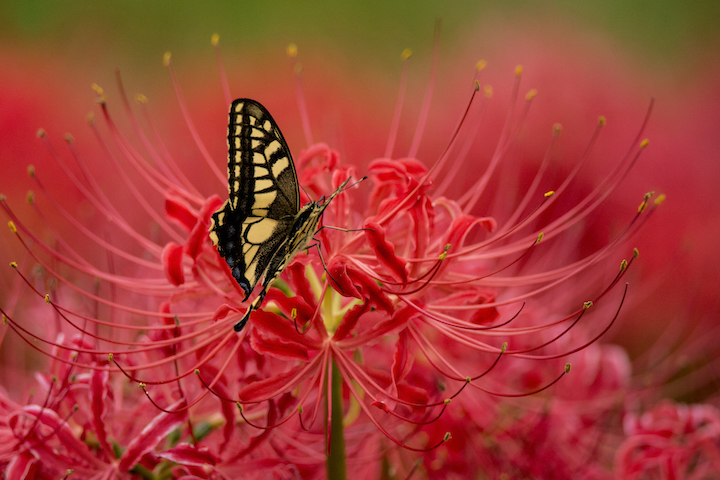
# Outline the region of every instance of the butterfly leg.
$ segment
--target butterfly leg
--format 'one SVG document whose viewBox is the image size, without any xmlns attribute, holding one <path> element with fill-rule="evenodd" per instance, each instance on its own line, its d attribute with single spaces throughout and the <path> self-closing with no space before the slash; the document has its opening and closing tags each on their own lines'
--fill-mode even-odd
<svg viewBox="0 0 720 480">
<path fill-rule="evenodd" d="M 323 266 L 324 270 L 332 281 L 336 284 L 342 293 L 345 293 L 341 285 L 337 282 L 329 271 L 324 260 L 324 258 L 321 252 L 320 245 L 319 241 L 317 239 L 313 238 L 317 243 L 307 246 L 308 252 L 311 247 L 316 247 Z"/>
</svg>

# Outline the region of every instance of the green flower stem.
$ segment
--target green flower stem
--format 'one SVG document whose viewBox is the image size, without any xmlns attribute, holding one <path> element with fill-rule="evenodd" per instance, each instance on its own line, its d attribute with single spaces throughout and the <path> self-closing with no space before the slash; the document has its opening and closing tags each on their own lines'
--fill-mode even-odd
<svg viewBox="0 0 720 480">
<path fill-rule="evenodd" d="M 330 437 L 329 450 L 326 462 L 327 474 L 327 480 L 347 480 L 347 472 L 345 446 L 343 424 L 342 377 L 334 360 L 332 364 L 331 407 L 332 405 L 331 430 L 326 429 Z"/>
</svg>

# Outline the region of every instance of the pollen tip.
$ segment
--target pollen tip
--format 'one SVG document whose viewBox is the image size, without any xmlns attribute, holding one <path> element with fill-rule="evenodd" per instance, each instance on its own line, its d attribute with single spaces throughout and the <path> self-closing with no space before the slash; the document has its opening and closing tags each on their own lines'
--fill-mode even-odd
<svg viewBox="0 0 720 480">
<path fill-rule="evenodd" d="M 64 138 L 66 142 L 71 144 L 74 143 L 74 138 L 70 133 L 66 133 L 64 136 Z"/>
<path fill-rule="evenodd" d="M 0 202 L 5 202 L 6 198 L 7 198 L 4 194 L 0 193 Z"/>
<path fill-rule="evenodd" d="M 568 363 L 565 366 L 565 373 L 569 373 L 571 369 L 571 365 L 572 364 Z"/>
<path fill-rule="evenodd" d="M 290 58 L 294 58 L 297 57 L 298 53 L 298 48 L 296 44 L 294 43 L 290 43 L 286 48 L 286 53 Z"/>
<path fill-rule="evenodd" d="M 528 101 L 533 99 L 538 93 L 539 92 L 535 89 L 532 89 L 526 94 L 525 99 Z"/>
<path fill-rule="evenodd" d="M 452 399 L 448 398 L 446 399 L 442 402 L 446 405 L 450 403 Z"/>
<path fill-rule="evenodd" d="M 142 104 L 147 104 L 148 102 L 148 98 L 143 94 L 137 94 L 136 97 L 136 101 Z"/>
<path fill-rule="evenodd" d="M 13 221 L 8 221 L 8 225 L 12 233 L 16 233 L 17 232 L 17 228 Z M 14 262 L 10 264 L 12 266 Z"/>
<path fill-rule="evenodd" d="M 67 469 L 65 473 L 66 476 L 68 476 L 74 473 L 74 469 Z"/>
<path fill-rule="evenodd" d="M 18 268 L 18 264 L 17 263 L 13 261 L 12 263 L 11 261 L 9 265 L 13 268 L 16 269 Z"/>
<path fill-rule="evenodd" d="M 108 359 L 110 362 L 114 362 L 114 355 L 113 353 L 109 353 L 108 355 Z"/>
<path fill-rule="evenodd" d="M 487 62 L 483 59 L 482 59 L 478 61 L 475 66 L 476 71 L 480 71 L 484 69 L 487 65 Z"/>
<path fill-rule="evenodd" d="M 648 140 L 647 138 L 643 140 L 640 145 L 640 148 L 646 148 L 649 144 L 649 138 Z"/>
<path fill-rule="evenodd" d="M 241 403 L 240 402 L 236 402 L 236 405 L 239 411 L 241 412 L 243 411 L 243 407 Z"/>
<path fill-rule="evenodd" d="M 484 93 L 486 97 L 487 98 L 491 98 L 493 94 L 493 90 L 491 85 L 485 85 L 484 88 Z"/>
<path fill-rule="evenodd" d="M 291 311 L 291 317 L 293 320 L 297 318 L 297 310 L 296 308 L 292 308 Z"/>
<path fill-rule="evenodd" d="M 195 369 L 194 372 L 194 374 L 199 376 L 200 374 L 200 373 L 199 369 Z"/>
<path fill-rule="evenodd" d="M 598 124 L 601 126 L 605 126 L 607 122 L 606 121 L 606 117 L 602 115 L 598 117 Z"/>
<path fill-rule="evenodd" d="M 515 72 L 514 72 L 517 77 L 521 76 L 523 69 L 522 65 L 517 65 L 515 68 Z"/>
<path fill-rule="evenodd" d="M 31 190 L 29 190 L 26 195 L 26 202 L 30 205 L 34 205 L 34 192 Z"/>
<path fill-rule="evenodd" d="M 102 96 L 104 95 L 104 89 L 97 84 L 98 83 L 93 83 L 91 86 L 91 88 L 97 95 Z"/>
<path fill-rule="evenodd" d="M 591 301 L 585 301 L 583 305 L 583 309 L 586 310 L 593 306 L 593 302 Z"/>
<path fill-rule="evenodd" d="M 546 192 L 544 195 L 544 197 L 548 198 L 554 195 L 555 193 L 555 191 L 551 191 L 553 190 Z"/>
<path fill-rule="evenodd" d="M 544 236 L 544 232 L 540 232 L 537 237 L 537 243 L 539 243 L 543 240 Z"/>
<path fill-rule="evenodd" d="M 76 403 L 73 407 L 73 412 L 77 412 L 75 411 L 79 410 L 79 405 L 77 404 Z"/>
<path fill-rule="evenodd" d="M 557 137 L 558 136 L 559 136 L 561 132 L 563 127 L 562 126 L 560 123 L 555 123 L 553 126 L 553 135 Z"/>
<path fill-rule="evenodd" d="M 480 85 L 478 80 L 475 80 L 474 83 L 474 88 L 476 92 L 480 90 Z"/>
<path fill-rule="evenodd" d="M 508 345 L 508 343 L 504 341 L 501 347 L 501 353 L 503 353 L 504 354 L 507 349 Z"/>
<path fill-rule="evenodd" d="M 655 201 L 655 205 L 659 205 L 663 203 L 665 201 L 666 197 L 666 195 L 661 193 Z"/>
<path fill-rule="evenodd" d="M 46 137 L 46 132 L 43 128 L 39 128 L 36 133 L 36 135 L 38 138 L 42 138 Z"/>
<path fill-rule="evenodd" d="M 298 405 L 298 413 L 301 414 L 303 413 L 303 409 L 302 405 Z"/>
<path fill-rule="evenodd" d="M 638 258 L 639 256 L 639 252 L 638 248 L 633 248 L 633 258 Z"/>
<path fill-rule="evenodd" d="M 88 124 L 93 125 L 94 123 L 94 114 L 93 112 L 89 112 L 86 118 Z"/>
<path fill-rule="evenodd" d="M 145 390 L 146 386 L 146 384 L 141 382 L 138 386 L 142 389 Z"/>
<path fill-rule="evenodd" d="M 444 443 L 445 442 L 449 441 L 452 437 L 450 433 L 451 432 L 446 432 L 443 438 Z"/>
<path fill-rule="evenodd" d="M 628 263 L 626 259 L 623 259 L 621 262 L 620 270 L 621 272 L 625 270 L 627 267 Z"/>
<path fill-rule="evenodd" d="M 48 305 L 49 304 L 51 303 L 50 299 L 49 294 L 46 294 L 45 297 L 45 301 Z"/>
<path fill-rule="evenodd" d="M 412 49 L 408 48 L 405 48 L 401 53 L 401 60 L 404 61 L 410 58 L 413 52 L 412 53 Z"/>
<path fill-rule="evenodd" d="M 163 64 L 165 67 L 169 67 L 170 66 L 171 58 L 171 52 L 168 51 L 164 53 L 163 58 Z"/>
<path fill-rule="evenodd" d="M 2 323 L 3 325 L 7 325 L 7 316 L 4 314 L 2 314 Z"/>
<path fill-rule="evenodd" d="M 218 45 L 219 41 L 219 34 L 215 33 L 211 35 L 211 42 L 212 46 L 216 47 Z"/>
<path fill-rule="evenodd" d="M 472 378 L 468 376 L 466 377 L 465 378 L 466 383 L 470 383 L 472 382 Z"/>
<path fill-rule="evenodd" d="M 34 165 L 30 164 L 27 168 L 27 172 L 30 178 L 35 178 L 35 176 L 36 174 Z"/>
</svg>

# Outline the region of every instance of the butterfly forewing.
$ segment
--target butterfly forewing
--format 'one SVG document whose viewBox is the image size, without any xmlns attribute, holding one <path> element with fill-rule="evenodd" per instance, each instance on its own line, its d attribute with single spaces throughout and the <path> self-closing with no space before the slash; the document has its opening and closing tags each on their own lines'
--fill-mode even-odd
<svg viewBox="0 0 720 480">
<path fill-rule="evenodd" d="M 299 209 L 299 190 L 297 177 L 290 152 L 279 129 L 266 109 L 257 102 L 247 99 L 238 99 L 231 104 L 229 117 L 228 138 L 229 157 L 228 166 L 229 198 L 221 209 L 214 214 L 210 234 L 220 253 L 225 259 L 233 275 L 248 297 L 280 247 L 287 239 Z"/>
</svg>

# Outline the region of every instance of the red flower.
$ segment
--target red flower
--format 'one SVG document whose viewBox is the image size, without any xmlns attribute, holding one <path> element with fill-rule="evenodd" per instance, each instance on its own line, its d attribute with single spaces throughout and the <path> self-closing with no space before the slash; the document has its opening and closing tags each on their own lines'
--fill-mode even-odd
<svg viewBox="0 0 720 480">
<path fill-rule="evenodd" d="M 647 194 L 638 208 L 628 207 L 623 231 L 591 251 L 579 249 L 576 238 L 588 218 L 619 184 L 647 145 L 640 111 L 637 137 L 594 191 L 574 196 L 572 180 L 588 155 L 550 191 L 539 190 L 562 128 L 556 124 L 546 132 L 547 151 L 535 153 L 537 171 L 520 198 L 508 197 L 497 217 L 486 214 L 493 204 L 492 176 L 511 154 L 536 92 L 519 97 L 522 69 L 517 67 L 505 123 L 489 159 L 476 158 L 473 148 L 476 133 L 483 128 L 491 90 L 468 84 L 468 108 L 451 113 L 457 125 L 437 160 L 419 154 L 429 110 L 424 108 L 406 158 L 393 156 L 399 127 L 394 122 L 385 155 L 365 165 L 351 165 L 327 143 L 313 143 L 309 122 L 302 124 L 309 145 L 295 157 L 303 201 L 332 193 L 347 178 L 367 173 L 369 180 L 339 194 L 325 212 L 322 224 L 354 230 L 348 233 L 324 227 L 316 236 L 322 246 L 297 255 L 239 334 L 232 329 L 248 309 L 244 294 L 208 237 L 209 219 L 222 203 L 226 180 L 219 162 L 211 156 L 187 110 L 168 55 L 165 60 L 194 145 L 193 164 L 205 163 L 213 184 L 203 182 L 170 155 L 151 124 L 142 129 L 120 85 L 120 98 L 138 144 L 118 128 L 102 90 L 98 89 L 103 134 L 91 124 L 107 154 L 103 161 L 117 169 L 112 186 L 122 185 L 132 206 L 130 213 L 98 183 L 72 141 L 68 155 L 80 165 L 81 175 L 66 171 L 95 213 L 90 225 L 76 219 L 43 186 L 43 172 L 36 172 L 39 211 L 52 206 L 94 245 L 91 249 L 65 241 L 61 234 L 49 242 L 33 234 L 3 199 L 2 204 L 28 254 L 60 287 L 50 293 L 31 279 L 32 261 L 15 266 L 19 275 L 72 339 L 70 343 L 30 328 L 25 320 L 2 310 L 15 334 L 51 357 L 61 389 L 45 374 L 46 404 L 16 408 L 10 428 L 17 441 L 6 458 L 12 465 L 31 465 L 29 453 L 41 460 L 43 473 L 57 475 L 79 461 L 84 467 L 78 476 L 178 464 L 172 475 L 202 477 L 247 475 L 253 465 L 258 476 L 293 469 L 304 476 L 318 475 L 327 451 L 337 447 L 330 433 L 341 421 L 348 426 L 348 457 L 367 454 L 367 428 L 371 423 L 391 441 L 412 450 L 428 451 L 450 439 L 443 421 L 430 426 L 460 399 L 462 408 L 487 397 L 521 397 L 545 391 L 569 370 L 564 358 L 589 346 L 611 327 L 626 296 L 620 283 L 635 255 L 627 263 L 617 248 L 646 220 L 656 205 Z M 587 398 L 607 389 L 614 393 L 625 380 L 622 362 L 607 361 L 601 375 L 586 374 Z M 601 117 L 595 130 L 586 132 L 589 152 L 605 122 Z M 53 158 L 64 161 L 51 142 L 42 136 Z M 581 437 L 580 429 L 562 433 L 562 439 Z M 511 427 L 517 435 L 525 435 L 521 421 Z M 140 97 L 140 112 L 147 116 L 146 101 Z M 226 134 L 218 131 L 212 143 L 220 143 Z M 301 118 L 308 118 L 300 92 Z M 611 306 L 595 313 L 596 304 Z"/>
</svg>

